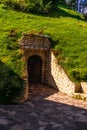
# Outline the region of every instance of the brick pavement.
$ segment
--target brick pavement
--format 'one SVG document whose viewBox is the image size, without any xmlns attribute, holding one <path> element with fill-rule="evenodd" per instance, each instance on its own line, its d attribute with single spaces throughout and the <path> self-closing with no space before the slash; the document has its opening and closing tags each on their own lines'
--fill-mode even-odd
<svg viewBox="0 0 87 130">
<path fill-rule="evenodd" d="M 29 99 L 25 102 L 21 104 L 17 105 L 0 105 L 0 130 L 87 130 L 87 101 L 84 101 L 73 99 L 70 97 L 56 90 L 45 85 L 40 85 L 36 84 L 38 85 L 31 85 L 30 88 L 30 92 Z"/>
</svg>

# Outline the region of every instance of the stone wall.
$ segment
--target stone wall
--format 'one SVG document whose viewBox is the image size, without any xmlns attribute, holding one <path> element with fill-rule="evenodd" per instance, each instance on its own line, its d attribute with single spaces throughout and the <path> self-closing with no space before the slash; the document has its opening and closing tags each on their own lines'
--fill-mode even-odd
<svg viewBox="0 0 87 130">
<path fill-rule="evenodd" d="M 39 34 L 28 34 L 24 33 L 21 40 L 20 39 L 20 44 L 21 48 L 25 48 L 25 49 L 29 48 L 33 49 L 37 50 L 35 49 L 42 50 L 49 50 L 50 48 L 50 43 L 47 36 Z"/>
<path fill-rule="evenodd" d="M 73 95 L 71 94 L 73 93 L 77 90 L 76 89 L 75 83 L 74 83 L 70 80 L 68 76 L 65 72 L 63 68 L 59 65 L 57 60 L 55 56 L 51 50 L 50 55 L 49 64 L 50 62 L 49 66 L 51 66 L 47 68 L 49 68 L 47 78 L 46 76 L 47 81 L 46 81 L 49 85 L 53 87 L 58 88 L 58 90 L 69 95 Z"/>
<path fill-rule="evenodd" d="M 26 88 L 25 95 L 27 94 L 28 95 L 29 86 L 28 77 L 28 67 L 27 69 L 28 60 L 30 57 L 34 55 L 39 56 L 42 61 L 42 68 L 41 83 L 43 83 L 47 84 L 52 87 L 56 88 L 60 91 L 69 95 L 71 95 L 75 92 L 79 91 L 79 90 L 81 86 L 79 85 L 77 85 L 71 81 L 66 73 L 63 68 L 59 65 L 57 60 L 53 52 L 50 48 L 50 43 L 47 36 L 42 35 L 38 34 L 23 34 L 22 39 L 20 41 L 20 46 L 23 52 L 23 58 L 25 61 L 25 67 L 23 79 L 25 80 L 25 84 Z M 27 98 L 27 96 L 24 97 Z"/>
<path fill-rule="evenodd" d="M 82 92 L 87 94 L 87 82 L 81 82 L 81 84 Z"/>
</svg>

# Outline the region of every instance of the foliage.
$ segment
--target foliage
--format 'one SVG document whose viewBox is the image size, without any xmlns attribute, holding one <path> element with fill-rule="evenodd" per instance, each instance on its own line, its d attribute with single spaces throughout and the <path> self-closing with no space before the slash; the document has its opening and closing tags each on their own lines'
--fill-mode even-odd
<svg viewBox="0 0 87 130">
<path fill-rule="evenodd" d="M 72 80 L 80 82 L 81 81 L 87 81 L 87 53 L 87 32 L 86 27 L 87 29 L 87 24 L 83 19 L 82 15 L 79 14 L 73 11 L 63 7 L 59 6 L 59 11 L 54 13 L 50 16 L 37 15 L 26 13 L 21 12 L 13 10 L 1 4 L 0 5 L 0 36 L 1 34 L 0 41 L 0 61 L 3 61 L 0 65 L 0 76 L 2 75 L 2 78 L 0 77 L 0 91 L 3 91 L 5 88 L 5 94 L 3 92 L 3 95 L 11 95 L 16 95 L 17 93 L 21 88 L 21 78 L 20 78 L 23 72 L 24 68 L 24 62 L 22 58 L 22 53 L 19 48 L 19 40 L 21 37 L 23 32 L 29 33 L 33 31 L 38 32 L 42 31 L 44 35 L 49 35 L 51 39 L 51 47 L 58 52 L 58 55 L 56 55 L 62 67 L 66 69 L 68 73 Z M 78 70 L 80 79 L 79 77 L 78 79 L 77 71 L 75 70 Z M 11 93 L 9 93 L 9 87 L 11 87 Z M 14 96 L 11 98 L 13 99 L 15 97 Z M 10 96 L 6 96 L 4 97 L 8 97 Z"/>
<path fill-rule="evenodd" d="M 87 22 L 87 14 L 83 14 L 84 17 Z"/>
<path fill-rule="evenodd" d="M 25 9 L 24 4 L 26 3 L 24 1 L 18 0 L 5 0 L 0 3 L 2 3 L 9 7 L 13 8 L 12 9 L 24 11 Z"/>
<path fill-rule="evenodd" d="M 80 93 L 75 93 L 72 95 L 72 99 L 73 98 L 77 100 L 81 100 L 85 101 L 86 99 L 87 98 Z"/>
<path fill-rule="evenodd" d="M 22 84 L 23 82 L 21 78 L 15 73 L 14 72 L 13 70 L 12 70 L 2 62 L 0 60 L 0 103 L 9 103 L 10 102 L 11 103 L 16 97 L 17 96 L 18 96 L 22 88 Z M 2 100 L 1 98 L 2 96 Z"/>
<path fill-rule="evenodd" d="M 58 4 L 65 3 L 64 0 L 58 0 L 60 1 L 56 0 L 21 0 L 23 1 L 19 0 L 6 0 L 1 2 L 3 3 L 7 6 L 11 7 L 12 9 L 19 10 L 27 12 L 37 13 L 41 14 L 42 12 L 44 14 L 48 14 L 53 11 L 58 9 Z"/>
<path fill-rule="evenodd" d="M 80 68 L 78 69 L 79 68 L 70 70 L 70 74 L 74 79 L 74 80 L 79 82 L 80 81 L 87 81 L 87 70 L 85 70 Z"/>
</svg>

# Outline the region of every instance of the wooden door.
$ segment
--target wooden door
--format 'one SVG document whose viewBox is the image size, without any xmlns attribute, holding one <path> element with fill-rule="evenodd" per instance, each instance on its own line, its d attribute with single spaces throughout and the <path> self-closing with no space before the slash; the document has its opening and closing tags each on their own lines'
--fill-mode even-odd
<svg viewBox="0 0 87 130">
<path fill-rule="evenodd" d="M 33 82 L 36 83 L 41 82 L 41 77 L 42 63 L 40 57 L 36 56 L 31 56 L 28 61 L 28 76 L 29 82 Z"/>
</svg>

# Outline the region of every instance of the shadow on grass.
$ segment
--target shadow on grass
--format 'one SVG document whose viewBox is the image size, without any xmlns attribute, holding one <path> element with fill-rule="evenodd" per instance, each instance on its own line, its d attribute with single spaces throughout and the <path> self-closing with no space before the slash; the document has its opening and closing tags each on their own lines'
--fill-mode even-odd
<svg viewBox="0 0 87 130">
<path fill-rule="evenodd" d="M 84 22 L 84 18 L 82 18 L 79 14 L 75 15 L 77 14 L 72 14 L 68 12 L 64 11 L 66 10 L 61 9 L 60 5 L 59 7 L 47 13 L 41 13 L 39 12 L 38 14 L 37 10 L 35 13 L 35 11 L 31 12 L 23 11 L 25 13 L 29 14 L 27 13 L 29 13 L 40 16 L 46 17 L 59 18 L 61 17 L 59 16 L 65 17 L 69 17 L 74 18 L 79 20 L 83 20 Z M 3 6 L 3 8 L 7 10 L 12 9 L 8 7 L 6 7 L 8 6 Z M 19 12 L 23 12 L 22 11 L 18 10 L 15 11 Z M 66 6 L 63 7 L 68 9 L 68 7 Z M 73 10 L 71 9 L 69 8 L 69 10 Z"/>
<path fill-rule="evenodd" d="M 23 80 L 11 69 L 1 61 L 0 62 L 0 104 L 7 104 L 12 103 L 14 99 L 18 96 L 19 96 L 20 92 L 22 88 L 22 86 Z"/>
<path fill-rule="evenodd" d="M 64 17 L 68 17 L 75 18 L 79 20 L 83 20 L 83 18 L 80 18 L 82 17 L 78 15 L 80 14 L 75 15 L 77 14 L 71 14 L 68 12 L 67 12 L 64 10 L 60 8 L 57 10 L 59 11 L 59 15 Z M 69 10 L 70 10 L 70 9 L 69 8 Z M 71 10 L 72 10 L 72 9 L 71 8 Z"/>
</svg>

